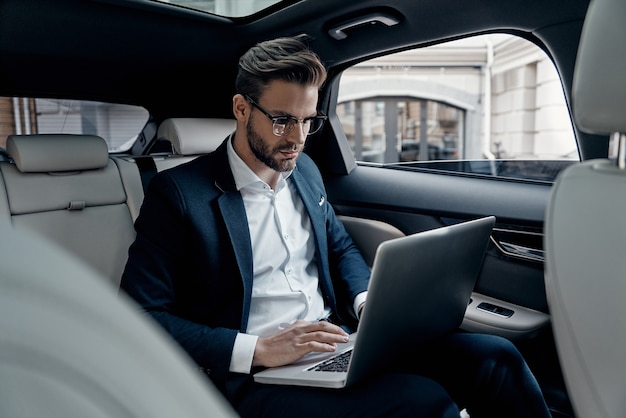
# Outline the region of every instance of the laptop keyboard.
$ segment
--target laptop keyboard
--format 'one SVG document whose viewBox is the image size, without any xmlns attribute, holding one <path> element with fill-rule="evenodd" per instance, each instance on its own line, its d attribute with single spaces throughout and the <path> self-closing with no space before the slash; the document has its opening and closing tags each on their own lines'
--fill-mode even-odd
<svg viewBox="0 0 626 418">
<path fill-rule="evenodd" d="M 347 372 L 351 356 L 353 350 L 350 350 L 329 359 L 319 364 L 308 369 L 308 371 L 338 372 Z"/>
</svg>

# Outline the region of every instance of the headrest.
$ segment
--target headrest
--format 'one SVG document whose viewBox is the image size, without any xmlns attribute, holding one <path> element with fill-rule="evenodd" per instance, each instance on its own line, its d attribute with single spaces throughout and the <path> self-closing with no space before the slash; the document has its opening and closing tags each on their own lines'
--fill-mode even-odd
<svg viewBox="0 0 626 418">
<path fill-rule="evenodd" d="M 591 0 L 584 23 L 575 68 L 573 84 L 573 109 L 574 117 L 579 128 L 585 132 L 604 134 L 616 132 L 626 132 L 626 0 Z"/>
<path fill-rule="evenodd" d="M 235 130 L 236 123 L 234 119 L 202 118 L 170 118 L 162 122 L 158 130 L 157 139 L 171 142 L 175 152 L 182 155 L 190 155 L 207 153 L 215 150 L 224 140 L 229 135 Z"/>
<path fill-rule="evenodd" d="M 19 171 L 31 173 L 77 171 L 103 168 L 107 166 L 109 157 L 107 144 L 100 136 L 89 135 L 53 134 L 37 134 L 35 135 L 10 135 L 7 140 L 7 151 L 14 161 Z"/>
</svg>

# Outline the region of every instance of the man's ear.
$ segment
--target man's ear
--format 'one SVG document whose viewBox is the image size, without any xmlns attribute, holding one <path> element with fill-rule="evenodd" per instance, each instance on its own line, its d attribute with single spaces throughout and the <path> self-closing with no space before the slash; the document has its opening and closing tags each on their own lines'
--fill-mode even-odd
<svg viewBox="0 0 626 418">
<path fill-rule="evenodd" d="M 250 109 L 250 105 L 243 95 L 237 93 L 233 98 L 233 113 L 236 119 L 241 122 L 247 122 L 249 115 Z"/>
</svg>

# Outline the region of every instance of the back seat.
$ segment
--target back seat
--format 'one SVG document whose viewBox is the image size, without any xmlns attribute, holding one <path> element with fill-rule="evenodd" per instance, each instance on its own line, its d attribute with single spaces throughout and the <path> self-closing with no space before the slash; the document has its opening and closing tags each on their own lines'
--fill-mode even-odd
<svg viewBox="0 0 626 418">
<path fill-rule="evenodd" d="M 128 196 L 141 191 L 137 170 L 136 181 L 130 175 L 123 179 L 121 171 L 113 159 L 109 158 L 107 146 L 102 138 L 89 135 L 46 134 L 38 135 L 8 136 L 7 151 L 13 162 L 0 162 L 0 195 L 7 199 L 0 199 L 0 218 L 12 224 L 15 229 L 28 229 L 40 234 L 76 255 L 117 286 L 127 257 L 127 250 L 135 237 L 133 221 L 128 203 Z M 140 197 L 134 196 L 135 202 Z"/>
<path fill-rule="evenodd" d="M 8 137 L 6 151 L 10 158 L 0 161 L 0 221 L 8 222 L 16 229 L 30 229 L 76 255 L 118 287 L 127 258 L 128 248 L 135 238 L 134 223 L 143 200 L 145 184 L 154 173 L 183 163 L 215 149 L 235 129 L 234 119 L 167 119 L 159 128 L 159 139 L 171 142 L 172 153 L 151 156 L 131 157 L 109 157 L 106 142 L 100 137 L 92 135 L 55 134 L 13 135 Z M 139 164 L 149 160 L 151 164 Z M 153 171 L 146 176 L 145 170 Z"/>
<path fill-rule="evenodd" d="M 135 238 L 134 223 L 142 203 L 146 184 L 155 173 L 175 166 L 212 151 L 234 130 L 235 120 L 177 118 L 164 121 L 158 131 L 158 139 L 171 143 L 173 153 L 138 157 L 122 156 L 109 156 L 106 143 L 101 137 L 89 135 L 51 134 L 10 136 L 7 141 L 7 151 L 12 161 L 0 161 L 0 220 L 8 221 L 17 229 L 27 228 L 41 234 L 77 256 L 107 278 L 117 287 L 127 259 L 128 248 Z M 379 242 L 405 235 L 400 230 L 380 221 L 344 216 L 339 216 L 370 266 Z"/>
<path fill-rule="evenodd" d="M 171 118 L 163 121 L 157 130 L 157 141 L 170 144 L 171 153 L 164 155 L 152 155 L 157 171 L 161 171 L 191 160 L 200 155 L 214 151 L 235 129 L 235 119 L 205 118 Z"/>
<path fill-rule="evenodd" d="M 157 148 L 166 149 L 166 152 L 159 152 L 143 156 L 122 156 L 114 158 L 122 170 L 130 176 L 138 169 L 144 192 L 154 174 L 192 160 L 201 155 L 214 151 L 235 129 L 235 121 L 231 119 L 209 118 L 170 118 L 162 122 L 157 132 Z M 136 219 L 143 197 L 143 193 L 139 193 L 140 197 L 139 202 L 128 202 L 134 219 Z"/>
</svg>

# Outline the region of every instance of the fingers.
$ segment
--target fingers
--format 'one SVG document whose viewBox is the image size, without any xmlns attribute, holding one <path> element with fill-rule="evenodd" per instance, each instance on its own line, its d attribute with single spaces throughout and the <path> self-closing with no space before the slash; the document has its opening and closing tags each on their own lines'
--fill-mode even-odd
<svg viewBox="0 0 626 418">
<path fill-rule="evenodd" d="M 297 321 L 275 335 L 259 339 L 255 350 L 254 361 L 255 365 L 274 366 L 288 364 L 311 352 L 331 352 L 336 350 L 337 344 L 348 342 L 349 336 L 344 330 L 337 326 L 325 321 L 315 322 Z"/>
<path fill-rule="evenodd" d="M 309 333 L 316 332 L 320 331 L 323 332 L 345 336 L 349 335 L 340 327 L 330 322 L 324 320 L 312 322 L 299 320 L 291 325 L 295 328 L 300 328 Z"/>
<path fill-rule="evenodd" d="M 323 333 L 326 333 L 346 337 L 350 336 L 342 328 L 327 321 L 311 322 L 300 320 L 293 323 L 281 323 L 278 329 L 285 333 L 297 336 L 311 334 L 311 336 L 323 337 Z M 342 338 L 333 340 L 339 342 L 345 342 Z"/>
<path fill-rule="evenodd" d="M 291 326 L 288 330 L 292 331 L 296 336 L 296 340 L 302 344 L 313 342 L 330 344 L 334 346 L 338 343 L 346 343 L 349 339 L 349 335 L 341 328 L 327 321 L 313 322 L 298 321 Z"/>
</svg>

